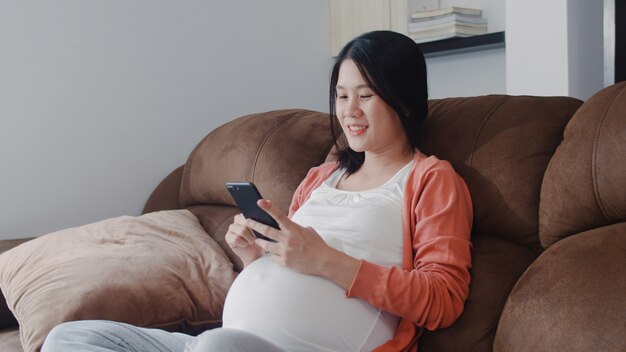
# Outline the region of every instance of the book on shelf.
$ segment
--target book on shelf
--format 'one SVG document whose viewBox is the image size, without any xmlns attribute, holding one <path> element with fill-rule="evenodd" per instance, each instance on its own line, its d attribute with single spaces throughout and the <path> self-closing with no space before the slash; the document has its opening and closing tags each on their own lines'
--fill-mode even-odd
<svg viewBox="0 0 626 352">
<path fill-rule="evenodd" d="M 421 40 L 439 40 L 434 38 L 439 38 L 442 36 L 451 35 L 455 36 L 464 37 L 475 35 L 487 34 L 487 27 L 471 27 L 460 25 L 456 25 L 452 25 L 444 26 L 436 28 L 430 30 L 418 31 L 409 32 L 408 34 L 412 39 L 416 41 Z"/>
<path fill-rule="evenodd" d="M 459 24 L 449 24 L 447 25 L 443 25 L 426 29 L 421 29 L 417 31 L 408 31 L 409 35 L 425 37 L 432 34 L 436 35 L 441 33 L 456 32 L 464 34 L 472 34 L 476 35 L 480 34 L 484 34 L 488 31 L 486 26 L 475 26 Z"/>
<path fill-rule="evenodd" d="M 431 18 L 414 19 L 408 22 L 410 27 L 419 28 L 433 26 L 435 25 L 453 23 L 481 24 L 487 25 L 487 20 L 488 19 L 476 16 L 471 16 L 460 14 L 453 13 Z"/>
<path fill-rule="evenodd" d="M 440 16 L 448 14 L 453 14 L 453 13 L 479 17 L 482 15 L 482 11 L 478 9 L 474 9 L 461 7 L 452 6 L 454 7 L 449 7 L 445 8 L 426 11 L 419 11 L 411 13 L 411 19 L 420 19 Z"/>
<path fill-rule="evenodd" d="M 419 43 L 444 39 L 455 37 L 465 37 L 486 34 L 488 29 L 487 24 L 487 19 L 482 17 L 482 10 L 456 7 L 451 7 L 443 9 L 419 12 L 414 13 L 407 27 L 409 36 L 414 40 Z"/>
</svg>

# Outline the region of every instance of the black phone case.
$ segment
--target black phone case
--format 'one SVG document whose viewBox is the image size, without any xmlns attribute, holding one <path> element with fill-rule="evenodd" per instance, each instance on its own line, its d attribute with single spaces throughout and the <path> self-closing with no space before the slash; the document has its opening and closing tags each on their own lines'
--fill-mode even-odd
<svg viewBox="0 0 626 352">
<path fill-rule="evenodd" d="M 275 228 L 279 230 L 279 227 L 275 220 L 266 212 L 257 205 L 257 200 L 263 198 L 254 184 L 249 182 L 227 182 L 226 186 L 241 212 L 245 217 Z M 256 231 L 252 230 L 256 237 L 273 242 L 275 241 L 261 234 Z"/>
</svg>

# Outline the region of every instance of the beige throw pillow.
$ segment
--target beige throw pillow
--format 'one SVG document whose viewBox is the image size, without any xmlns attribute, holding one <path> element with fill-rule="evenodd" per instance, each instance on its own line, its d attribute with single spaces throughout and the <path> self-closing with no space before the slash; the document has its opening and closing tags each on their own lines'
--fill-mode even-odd
<svg viewBox="0 0 626 352">
<path fill-rule="evenodd" d="M 60 323 L 73 320 L 104 319 L 125 322 L 140 326 L 195 333 L 219 325 L 225 296 L 235 276 L 231 263 L 221 248 L 204 230 L 194 215 L 185 209 L 151 213 L 138 217 L 123 216 L 80 227 L 63 230 L 36 238 L 0 255 L 0 286 L 9 307 L 19 322 L 21 341 L 25 351 L 38 351 L 49 331 Z"/>
</svg>

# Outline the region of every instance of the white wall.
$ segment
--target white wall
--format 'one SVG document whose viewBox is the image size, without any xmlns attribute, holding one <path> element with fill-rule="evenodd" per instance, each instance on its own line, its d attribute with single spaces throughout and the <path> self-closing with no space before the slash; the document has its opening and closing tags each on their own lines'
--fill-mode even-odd
<svg viewBox="0 0 626 352">
<path fill-rule="evenodd" d="M 507 0 L 506 4 L 507 70 L 507 93 L 512 94 L 555 95 L 567 95 L 568 89 L 567 21 L 567 0 L 555 0 L 551 1 L 537 0 Z"/>
<path fill-rule="evenodd" d="M 506 0 L 506 76 L 507 94 L 551 95 L 571 96 L 584 100 L 603 87 L 603 2 L 583 0 Z"/>
<path fill-rule="evenodd" d="M 327 110 L 327 86 L 331 63 L 328 1 L 309 0 L 219 1 L 188 0 L 180 1 L 150 0 L 120 1 L 94 0 L 20 1 L 0 0 L 0 239 L 34 236 L 123 214 L 139 214 L 147 197 L 164 176 L 183 163 L 195 144 L 212 129 L 242 114 L 291 107 Z"/>
<path fill-rule="evenodd" d="M 429 93 L 429 98 L 438 98 L 474 96 L 493 94 L 506 94 L 506 66 L 505 47 L 458 54 L 428 58 L 427 62 Z"/>
<path fill-rule="evenodd" d="M 604 38 L 603 1 L 568 0 L 568 51 L 570 71 L 569 76 L 569 95 L 580 99 L 585 100 L 604 87 Z"/>
<path fill-rule="evenodd" d="M 427 58 L 429 92 L 429 98 L 443 98 L 457 96 L 474 96 L 490 94 L 506 94 L 506 52 L 504 48 L 493 49 L 446 56 Z M 481 9 L 483 17 L 488 19 L 488 32 L 499 32 L 505 30 L 505 3 L 501 0 L 438 0 L 441 8 L 456 6 Z"/>
<path fill-rule="evenodd" d="M 506 48 L 431 58 L 427 59 L 429 74 L 429 88 L 431 98 L 443 98 L 451 96 L 468 96 L 490 94 L 564 95 L 585 100 L 603 87 L 603 1 L 575 0 L 439 0 L 440 7 L 458 6 L 482 9 L 484 17 L 488 18 L 489 32 L 506 31 Z"/>
<path fill-rule="evenodd" d="M 121 1 L 92 0 L 22 1 L 0 0 L 0 239 L 33 236 L 122 214 L 139 214 L 147 197 L 164 176 L 181 164 L 198 141 L 213 128 L 244 114 L 282 108 L 298 107 L 326 111 L 328 75 L 332 62 L 330 54 L 330 12 L 328 0 L 183 0 L 179 1 L 149 0 Z M 480 8 L 489 20 L 489 32 L 506 31 L 507 48 L 428 58 L 430 98 L 495 94 L 571 95 L 583 98 L 596 91 L 595 61 L 601 53 L 601 2 L 581 0 L 439 0 L 440 7 L 457 6 Z"/>
</svg>

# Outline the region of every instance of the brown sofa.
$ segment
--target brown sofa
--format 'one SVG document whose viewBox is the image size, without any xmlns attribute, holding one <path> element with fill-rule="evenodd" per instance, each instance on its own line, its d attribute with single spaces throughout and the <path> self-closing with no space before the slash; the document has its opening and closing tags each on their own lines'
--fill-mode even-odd
<svg viewBox="0 0 626 352">
<path fill-rule="evenodd" d="M 626 82 L 603 89 L 585 103 L 568 97 L 490 96 L 431 100 L 430 115 L 421 132 L 420 150 L 450 161 L 465 180 L 471 192 L 474 208 L 472 284 L 464 313 L 453 326 L 423 334 L 419 351 L 626 351 L 626 175 Z M 224 232 L 237 210 L 224 185 L 225 181 L 246 180 L 255 182 L 265 196 L 274 200 L 281 209 L 286 210 L 292 193 L 309 168 L 332 157 L 327 114 L 301 110 L 282 110 L 241 117 L 213 131 L 193 150 L 186 163 L 164 179 L 147 201 L 144 212 L 186 208 L 196 215 L 207 233 L 219 242 L 239 271 L 241 264 L 224 243 Z M 4 303 L 0 306 L 0 351 L 21 351 L 17 323 Z M 23 241 L 0 241 L 1 252 Z"/>
</svg>

